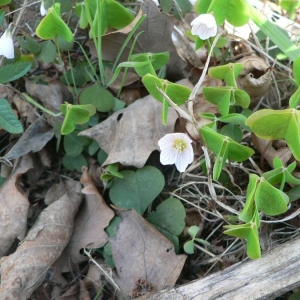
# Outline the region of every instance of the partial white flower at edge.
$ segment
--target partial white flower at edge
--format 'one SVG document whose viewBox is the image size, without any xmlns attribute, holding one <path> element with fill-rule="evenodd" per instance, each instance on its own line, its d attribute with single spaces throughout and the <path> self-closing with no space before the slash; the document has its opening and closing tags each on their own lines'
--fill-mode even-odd
<svg viewBox="0 0 300 300">
<path fill-rule="evenodd" d="M 186 134 L 182 133 L 174 133 L 170 134 L 167 134 L 157 142 L 161 150 L 160 158 L 160 162 L 164 165 L 168 165 L 175 164 L 179 172 L 184 172 L 189 164 L 193 162 L 194 156 L 192 145 L 192 141 Z"/>
<path fill-rule="evenodd" d="M 10 29 L 8 28 L 3 34 L 0 39 L 0 55 L 2 55 L 9 59 L 13 59 L 14 57 L 14 48 L 12 36 Z"/>
<path fill-rule="evenodd" d="M 191 22 L 191 26 L 192 26 L 191 32 L 193 35 L 197 35 L 203 40 L 205 40 L 211 37 L 216 36 L 217 32 L 217 26 L 215 18 L 212 14 L 201 14 Z"/>
<path fill-rule="evenodd" d="M 40 12 L 41 16 L 45 16 L 46 15 L 48 11 L 45 7 L 44 5 L 44 1 L 41 1 L 40 10 Z"/>
<path fill-rule="evenodd" d="M 158 0 L 153 0 L 153 2 L 157 5 L 155 6 L 159 6 L 159 4 Z"/>
</svg>

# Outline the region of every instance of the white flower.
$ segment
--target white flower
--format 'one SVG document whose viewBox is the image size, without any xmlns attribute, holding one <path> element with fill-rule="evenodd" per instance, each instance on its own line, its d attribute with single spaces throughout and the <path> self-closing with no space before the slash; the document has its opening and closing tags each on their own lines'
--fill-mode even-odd
<svg viewBox="0 0 300 300">
<path fill-rule="evenodd" d="M 3 34 L 0 39 L 0 55 L 2 55 L 9 59 L 13 59 L 14 57 L 14 48 L 12 36 L 10 29 L 8 28 Z"/>
<path fill-rule="evenodd" d="M 40 12 L 41 16 L 45 16 L 46 15 L 48 11 L 45 7 L 44 5 L 44 1 L 41 1 L 40 10 Z"/>
<path fill-rule="evenodd" d="M 189 164 L 192 163 L 194 156 L 192 145 L 191 146 L 192 141 L 186 134 L 182 133 L 174 133 L 170 134 L 167 134 L 157 142 L 161 150 L 160 160 L 163 165 L 175 164 L 177 168 L 180 172 L 184 172 Z"/>
<path fill-rule="evenodd" d="M 206 40 L 210 37 L 216 36 L 217 32 L 217 26 L 216 21 L 213 15 L 211 14 L 201 14 L 191 22 L 192 30 L 191 28 L 191 33 L 194 35 L 198 35 L 202 40 Z"/>
<path fill-rule="evenodd" d="M 159 4 L 158 0 L 153 0 L 153 2 L 157 5 L 155 6 L 159 6 Z"/>
</svg>

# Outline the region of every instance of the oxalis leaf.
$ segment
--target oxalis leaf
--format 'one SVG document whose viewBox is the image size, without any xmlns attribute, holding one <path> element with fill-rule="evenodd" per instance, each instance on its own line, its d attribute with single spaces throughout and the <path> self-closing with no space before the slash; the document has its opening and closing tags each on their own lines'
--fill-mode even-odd
<svg viewBox="0 0 300 300">
<path fill-rule="evenodd" d="M 164 177 L 160 171 L 154 167 L 150 166 L 145 166 L 135 172 L 131 170 L 127 170 L 120 172 L 124 178 L 113 178 L 109 194 L 112 202 L 119 207 L 128 209 L 133 208 L 142 216 L 147 208 L 155 198 L 159 195 L 163 188 L 165 183 Z"/>
<path fill-rule="evenodd" d="M 300 161 L 300 128 L 299 111 L 292 108 L 279 111 L 276 110 L 266 109 L 258 111 L 253 114 L 247 119 L 246 123 L 253 131 L 257 136 L 263 139 L 272 140 L 276 140 L 285 139 L 291 151 L 296 159 Z"/>
<path fill-rule="evenodd" d="M 23 132 L 23 128 L 21 123 L 16 117 L 10 105 L 6 99 L 0 99 L 0 127 L 7 131 L 11 133 L 21 133 Z"/>
<path fill-rule="evenodd" d="M 185 225 L 185 219 L 186 215 L 184 206 L 178 199 L 174 198 L 169 198 L 164 201 L 157 207 L 156 211 L 151 213 L 147 220 L 149 222 L 152 224 L 162 233 L 170 240 L 174 243 L 175 249 L 177 253 L 179 250 L 179 242 L 178 237 L 184 229 Z M 176 220 L 176 222 L 173 221 Z"/>
</svg>

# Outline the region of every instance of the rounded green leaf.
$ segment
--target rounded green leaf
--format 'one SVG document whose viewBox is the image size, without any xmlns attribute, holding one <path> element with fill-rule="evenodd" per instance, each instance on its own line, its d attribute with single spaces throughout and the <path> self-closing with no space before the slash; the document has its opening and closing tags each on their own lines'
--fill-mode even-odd
<svg viewBox="0 0 300 300">
<path fill-rule="evenodd" d="M 184 244 L 184 251 L 188 254 L 194 254 L 194 241 L 192 240 L 188 241 Z"/>
<path fill-rule="evenodd" d="M 243 133 L 241 129 L 236 125 L 232 124 L 228 124 L 224 126 L 223 126 L 221 130 L 221 134 L 222 134 L 229 137 L 234 140 L 234 141 L 239 142 L 241 141 L 243 137 Z"/>
<path fill-rule="evenodd" d="M 123 179 L 119 178 L 113 178 L 109 194 L 112 202 L 119 207 L 128 209 L 132 208 L 142 215 L 154 199 L 159 195 L 163 188 L 165 183 L 164 177 L 160 171 L 154 167 L 150 166 L 146 166 L 134 172 L 135 171 L 127 170 L 120 172 L 124 177 Z"/>
<path fill-rule="evenodd" d="M 185 218 L 186 216 L 185 209 L 181 201 L 175 198 L 169 198 L 164 201 L 157 207 L 156 211 L 151 213 L 147 220 L 152 224 L 177 236 L 181 234 L 185 227 Z M 173 221 L 176 220 L 176 222 Z"/>
<path fill-rule="evenodd" d="M 115 102 L 114 97 L 108 90 L 103 87 L 98 83 L 95 83 L 89 86 L 88 86 L 82 90 L 79 96 L 79 100 L 80 104 L 88 104 L 93 105 L 96 109 L 97 111 L 102 112 L 107 112 L 111 110 L 114 106 Z"/>
<path fill-rule="evenodd" d="M 71 156 L 65 155 L 62 162 L 63 162 L 63 164 L 66 169 L 71 171 L 76 170 L 79 172 L 83 171 L 82 170 L 82 166 L 88 166 L 87 159 L 86 161 L 85 157 L 81 154 L 77 156 Z"/>
<path fill-rule="evenodd" d="M 256 112 L 249 117 L 246 122 L 246 125 L 249 126 L 256 135 L 261 138 L 271 140 L 277 140 L 284 139 L 286 135 L 289 124 L 293 118 L 293 115 L 299 113 L 294 109 L 276 110 L 268 109 L 264 109 Z"/>
<path fill-rule="evenodd" d="M 198 226 L 192 225 L 194 226 L 189 227 L 188 232 L 191 236 L 191 237 L 195 238 L 198 233 L 200 229 Z"/>
<path fill-rule="evenodd" d="M 165 91 L 169 98 L 179 106 L 185 103 L 188 99 L 192 91 L 189 88 L 179 84 L 175 84 L 173 83 L 168 85 L 167 86 L 165 90 Z"/>
<path fill-rule="evenodd" d="M 300 57 L 296 58 L 298 59 L 295 59 L 293 66 L 293 72 L 294 78 L 298 86 L 300 86 Z"/>
<path fill-rule="evenodd" d="M 264 179 L 262 178 L 261 177 L 261 181 L 258 186 L 255 195 L 255 202 L 258 209 L 259 210 L 268 215 L 273 216 L 278 215 L 287 211 L 287 205 L 289 201 L 288 197 L 285 193 L 274 187 Z"/>
</svg>

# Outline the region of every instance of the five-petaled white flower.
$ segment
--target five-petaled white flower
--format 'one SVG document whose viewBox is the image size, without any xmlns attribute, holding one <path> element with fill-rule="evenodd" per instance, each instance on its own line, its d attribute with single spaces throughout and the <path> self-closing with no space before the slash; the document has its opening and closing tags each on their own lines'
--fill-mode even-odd
<svg viewBox="0 0 300 300">
<path fill-rule="evenodd" d="M 177 168 L 180 172 L 184 172 L 189 164 L 192 163 L 194 156 L 192 145 L 191 146 L 192 141 L 186 134 L 182 133 L 170 133 L 172 134 L 167 134 L 157 142 L 161 150 L 160 160 L 163 165 L 175 164 Z"/>
<path fill-rule="evenodd" d="M 217 33 L 217 26 L 216 21 L 213 15 L 211 14 L 201 14 L 191 22 L 191 26 L 192 26 L 191 32 L 193 35 L 197 35 L 203 40 L 205 40 L 216 35 Z"/>
<path fill-rule="evenodd" d="M 44 1 L 42 0 L 41 3 L 40 8 L 40 12 L 41 16 L 45 16 L 47 14 L 48 10 L 45 8 Z"/>
<path fill-rule="evenodd" d="M 14 57 L 14 48 L 12 36 L 10 29 L 9 27 L 3 34 L 0 39 L 0 55 L 2 55 L 9 59 L 13 59 Z"/>
</svg>

